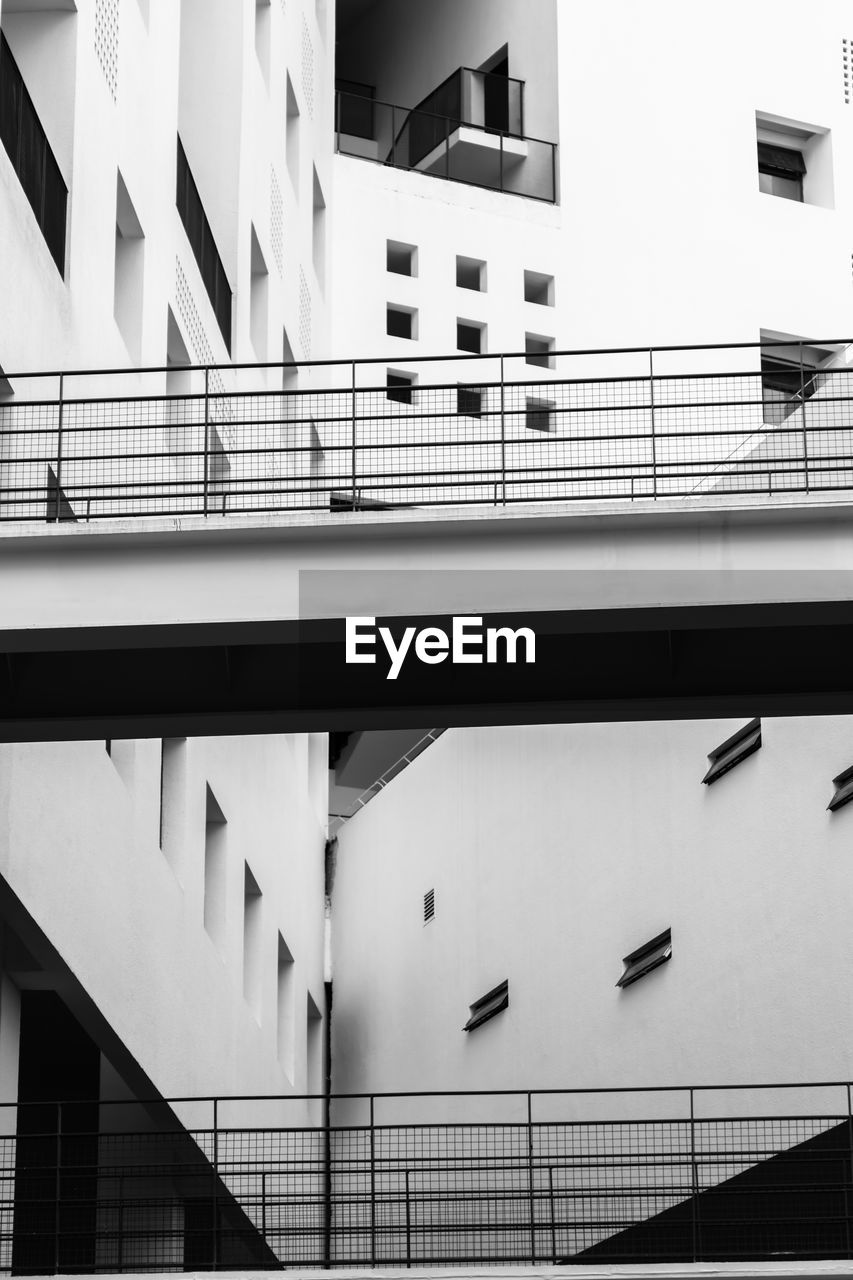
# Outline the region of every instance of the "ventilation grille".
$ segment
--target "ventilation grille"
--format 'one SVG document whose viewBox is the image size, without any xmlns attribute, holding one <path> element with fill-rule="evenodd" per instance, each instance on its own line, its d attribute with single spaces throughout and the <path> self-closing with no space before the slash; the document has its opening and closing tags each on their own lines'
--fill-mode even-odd
<svg viewBox="0 0 853 1280">
<path fill-rule="evenodd" d="M 313 119 L 314 109 L 314 54 L 313 45 L 305 19 L 303 15 L 302 26 L 302 77 L 303 95 L 309 115 Z"/>
<path fill-rule="evenodd" d="M 849 105 L 851 100 L 851 55 L 853 55 L 853 41 L 846 39 L 842 39 L 842 47 L 843 93 L 845 105 Z"/>
<path fill-rule="evenodd" d="M 424 896 L 424 924 L 433 919 L 435 912 L 435 902 L 434 889 L 430 889 Z"/>
<path fill-rule="evenodd" d="M 95 12 L 95 51 L 113 100 L 117 99 L 118 73 L 119 5 L 119 0 L 97 0 Z"/>
<path fill-rule="evenodd" d="M 304 358 L 309 358 L 311 354 L 311 295 L 303 268 L 300 265 L 299 282 L 299 336 Z"/>
<path fill-rule="evenodd" d="M 283 275 L 283 202 L 281 190 L 275 169 L 271 167 L 270 210 L 271 243 L 279 275 Z"/>
</svg>

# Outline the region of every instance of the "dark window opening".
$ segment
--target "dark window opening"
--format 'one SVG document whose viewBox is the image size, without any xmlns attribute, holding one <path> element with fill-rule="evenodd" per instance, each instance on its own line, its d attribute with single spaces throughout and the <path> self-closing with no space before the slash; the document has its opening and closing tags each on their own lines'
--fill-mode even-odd
<svg viewBox="0 0 853 1280">
<path fill-rule="evenodd" d="M 456 260 L 456 283 L 457 287 L 469 289 L 475 291 L 485 291 L 485 271 L 486 263 L 480 260 L 457 255 Z"/>
<path fill-rule="evenodd" d="M 413 391 L 414 379 L 413 375 L 399 374 L 388 371 L 386 377 L 386 398 L 403 404 L 411 405 L 413 401 Z"/>
<path fill-rule="evenodd" d="M 625 970 L 615 986 L 625 988 L 672 958 L 671 930 L 668 929 L 622 959 Z"/>
<path fill-rule="evenodd" d="M 795 149 L 758 142 L 759 191 L 801 202 L 803 201 L 803 177 L 807 171 L 802 152 Z"/>
<path fill-rule="evenodd" d="M 411 340 L 414 336 L 413 328 L 414 313 L 406 310 L 389 305 L 387 309 L 387 317 L 386 330 L 388 335 Z"/>
<path fill-rule="evenodd" d="M 60 274 L 64 276 L 65 265 L 67 190 L 52 150 L 5 36 L 0 30 L 0 137 L 7 152 Z"/>
<path fill-rule="evenodd" d="M 229 354 L 231 350 L 231 317 L 232 295 L 221 259 L 180 139 L 177 140 L 177 207 L 202 276 L 203 281 Z"/>
<path fill-rule="evenodd" d="M 833 779 L 834 793 L 827 807 L 829 811 L 834 811 L 853 800 L 853 765 Z"/>
<path fill-rule="evenodd" d="M 545 368 L 554 368 L 552 353 L 554 344 L 553 339 L 533 334 L 525 334 L 525 360 L 527 364 Z"/>
<path fill-rule="evenodd" d="M 761 747 L 761 719 L 754 719 L 709 754 L 710 767 L 701 781 L 709 785 Z"/>
<path fill-rule="evenodd" d="M 468 416 L 481 417 L 483 410 L 483 393 L 479 387 L 459 386 L 457 390 L 457 413 Z"/>
<path fill-rule="evenodd" d="M 525 424 L 527 428 L 537 430 L 541 432 L 550 432 L 552 427 L 552 411 L 555 407 L 553 401 L 540 400 L 533 398 L 526 398 L 526 413 Z"/>
<path fill-rule="evenodd" d="M 386 244 L 386 267 L 389 272 L 411 277 L 417 275 L 417 251 L 416 247 L 405 243 L 388 240 Z"/>
<path fill-rule="evenodd" d="M 508 980 L 505 980 L 482 997 L 469 1007 L 470 1016 L 462 1030 L 470 1031 L 480 1026 L 500 1012 L 508 1007 L 509 1002 L 508 993 Z"/>
<path fill-rule="evenodd" d="M 457 349 L 480 355 L 482 351 L 483 328 L 477 325 L 460 321 L 457 321 Z"/>
</svg>

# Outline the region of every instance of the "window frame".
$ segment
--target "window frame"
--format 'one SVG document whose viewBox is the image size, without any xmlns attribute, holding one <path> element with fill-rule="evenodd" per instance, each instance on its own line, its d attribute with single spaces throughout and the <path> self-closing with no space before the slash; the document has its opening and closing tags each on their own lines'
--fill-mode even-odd
<svg viewBox="0 0 853 1280">
<path fill-rule="evenodd" d="M 758 750 L 762 744 L 760 716 L 750 721 L 708 754 L 710 765 L 701 782 L 706 785 L 710 785 Z"/>
<path fill-rule="evenodd" d="M 669 961 L 672 956 L 672 928 L 668 928 L 623 958 L 624 971 L 615 986 L 622 989 L 626 988 Z"/>
<path fill-rule="evenodd" d="M 469 1006 L 469 1018 L 462 1030 L 468 1032 L 478 1028 L 504 1010 L 509 1006 L 508 978 Z"/>
</svg>

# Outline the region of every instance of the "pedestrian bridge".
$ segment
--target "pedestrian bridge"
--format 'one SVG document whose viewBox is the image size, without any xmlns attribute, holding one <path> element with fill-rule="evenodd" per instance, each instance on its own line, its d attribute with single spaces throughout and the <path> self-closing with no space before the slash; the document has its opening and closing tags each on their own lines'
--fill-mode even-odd
<svg viewBox="0 0 853 1280">
<path fill-rule="evenodd" d="M 547 355 L 413 362 L 412 383 L 391 382 L 379 361 L 303 368 L 273 367 L 8 375 L 0 411 L 0 732 L 5 740 L 144 736 L 556 720 L 605 720 L 853 711 L 853 542 L 853 388 L 845 343 L 775 349 L 740 347 Z M 533 629 L 537 638 L 535 664 L 408 665 L 392 683 L 384 665 L 346 665 L 342 618 L 361 615 L 418 626 L 460 615 Z"/>
</svg>

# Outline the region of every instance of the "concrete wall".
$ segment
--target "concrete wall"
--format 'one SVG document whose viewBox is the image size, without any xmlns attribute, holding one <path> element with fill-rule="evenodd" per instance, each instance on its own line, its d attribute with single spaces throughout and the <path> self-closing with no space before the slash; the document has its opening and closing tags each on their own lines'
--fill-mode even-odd
<svg viewBox="0 0 853 1280">
<path fill-rule="evenodd" d="M 741 725 L 730 720 L 649 725 L 543 726 L 448 731 L 341 829 L 333 903 L 334 979 L 333 1074 L 336 1091 L 614 1087 L 847 1079 L 853 1062 L 845 979 L 853 954 L 847 919 L 853 881 L 847 856 L 853 812 L 827 813 L 833 778 L 853 760 L 853 723 L 846 717 L 764 722 L 762 748 L 710 787 L 701 786 L 708 754 Z M 673 959 L 625 990 L 616 989 L 625 956 L 671 927 Z M 510 1007 L 480 1028 L 464 1034 L 470 1004 L 508 978 Z M 435 891 L 435 917 L 424 925 L 423 896 Z"/>
</svg>

